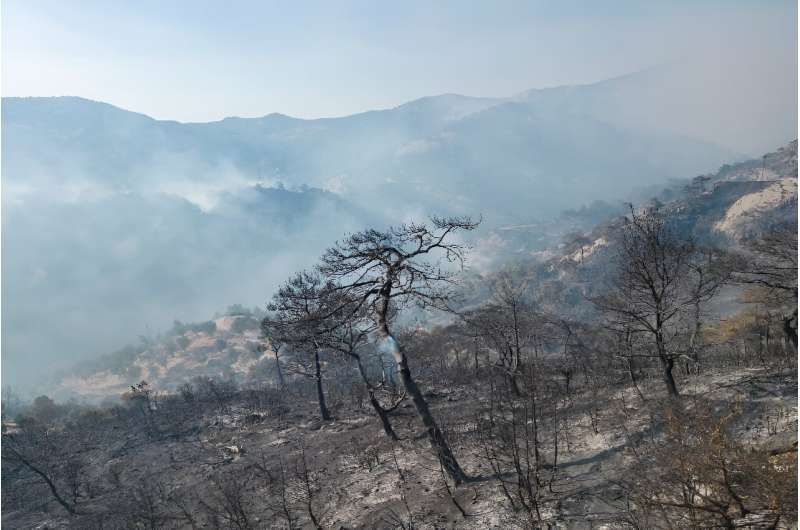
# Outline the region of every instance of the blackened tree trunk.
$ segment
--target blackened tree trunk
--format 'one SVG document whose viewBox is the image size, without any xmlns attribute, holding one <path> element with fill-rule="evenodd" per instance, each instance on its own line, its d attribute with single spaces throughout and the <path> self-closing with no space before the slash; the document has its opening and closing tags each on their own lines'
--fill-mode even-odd
<svg viewBox="0 0 800 530">
<path fill-rule="evenodd" d="M 285 389 L 285 381 L 282 370 L 278 351 L 276 350 L 274 353 L 277 373 L 280 387 L 282 390 Z"/>
<path fill-rule="evenodd" d="M 417 412 L 425 427 L 431 446 L 436 452 L 444 468 L 457 485 L 466 481 L 466 476 L 452 452 L 443 434 L 434 419 L 427 403 L 413 378 L 405 355 L 394 340 L 389 334 L 386 339 L 394 343 L 394 349 L 397 353 L 396 358 L 403 383 L 406 390 L 411 396 Z"/>
<path fill-rule="evenodd" d="M 315 349 L 314 357 L 315 369 L 315 380 L 318 400 L 321 416 L 324 421 L 331 421 L 332 419 L 326 404 L 322 383 L 321 367 L 318 350 Z"/>
<path fill-rule="evenodd" d="M 662 376 L 669 395 L 672 398 L 678 398 L 680 395 L 673 375 L 674 365 L 674 358 L 667 353 L 662 331 L 659 329 L 656 333 L 656 343 L 658 354 L 662 367 Z"/>
<path fill-rule="evenodd" d="M 387 410 L 383 408 L 383 407 L 375 396 L 375 391 L 367 376 L 360 358 L 357 354 L 351 352 L 351 356 L 355 358 L 360 376 L 361 376 L 364 383 L 367 388 L 370 399 L 370 403 L 381 421 L 383 429 L 387 436 L 394 441 L 398 441 L 399 439 L 394 430 L 389 419 Z"/>
<path fill-rule="evenodd" d="M 700 354 L 699 356 L 700 349 L 698 343 L 702 327 L 701 312 L 700 304 L 701 300 L 698 296 L 694 301 L 693 317 L 694 323 L 693 329 L 689 341 L 689 349 L 692 357 L 697 366 L 699 373 Z"/>
<path fill-rule="evenodd" d="M 475 377 L 478 377 L 479 373 L 479 360 L 478 356 L 479 352 L 477 337 L 474 342 L 474 371 Z"/>
<path fill-rule="evenodd" d="M 789 340 L 793 346 L 796 352 L 798 345 L 798 332 L 797 327 L 793 326 L 792 323 L 797 320 L 797 310 L 790 316 L 783 318 L 783 330 L 785 335 Z"/>
<path fill-rule="evenodd" d="M 436 422 L 423 395 L 412 376 L 406 355 L 390 332 L 388 325 L 387 318 L 391 289 L 391 284 L 384 286 L 382 305 L 379 315 L 378 329 L 386 342 L 387 347 L 395 359 L 405 390 L 411 397 L 420 418 L 425 428 L 430 443 L 445 470 L 457 486 L 464 483 L 468 478 L 461 468 Z"/>
<path fill-rule="evenodd" d="M 663 378 L 669 394 L 672 397 L 679 397 L 680 395 L 673 375 L 674 363 L 674 359 L 668 356 L 661 359 L 663 370 Z"/>
<path fill-rule="evenodd" d="M 388 411 L 383 408 L 375 396 L 374 390 L 368 390 L 370 401 L 380 420 L 384 431 L 389 438 L 394 441 L 398 441 L 399 439 L 392 426 L 388 416 Z"/>
</svg>

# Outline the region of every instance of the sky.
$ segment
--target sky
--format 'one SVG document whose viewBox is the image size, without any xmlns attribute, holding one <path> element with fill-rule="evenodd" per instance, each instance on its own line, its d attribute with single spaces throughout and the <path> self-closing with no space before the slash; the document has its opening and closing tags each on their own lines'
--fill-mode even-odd
<svg viewBox="0 0 800 530">
<path fill-rule="evenodd" d="M 340 116 L 377 108 L 389 108 L 423 96 L 446 93 L 480 96 L 507 96 L 532 88 L 593 82 L 700 54 L 712 54 L 758 41 L 761 49 L 796 55 L 796 49 L 787 51 L 786 42 L 797 42 L 797 2 L 779 0 L 649 1 L 425 1 L 394 2 L 344 1 L 272 2 L 268 1 L 142 0 L 136 2 L 107 0 L 3 0 L 2 5 L 2 96 L 43 96 L 74 95 L 102 101 L 158 118 L 185 121 L 213 121 L 229 116 L 253 117 L 278 112 L 301 118 Z"/>
</svg>

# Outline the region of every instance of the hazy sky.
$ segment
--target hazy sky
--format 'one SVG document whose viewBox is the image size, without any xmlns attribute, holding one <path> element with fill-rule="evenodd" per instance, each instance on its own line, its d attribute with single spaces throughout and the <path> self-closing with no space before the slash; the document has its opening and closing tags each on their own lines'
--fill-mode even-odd
<svg viewBox="0 0 800 530">
<path fill-rule="evenodd" d="M 421 96 L 452 92 L 470 95 L 505 96 L 530 88 L 591 82 L 678 59 L 755 42 L 778 53 L 797 53 L 786 46 L 797 41 L 797 7 L 794 1 L 636 1 L 601 2 L 593 1 L 377 2 L 325 1 L 313 2 L 220 1 L 4 0 L 2 4 L 2 93 L 6 96 L 76 95 L 107 102 L 159 118 L 202 122 L 229 116 L 259 116 L 275 111 L 299 117 L 333 116 L 393 106 Z"/>
</svg>

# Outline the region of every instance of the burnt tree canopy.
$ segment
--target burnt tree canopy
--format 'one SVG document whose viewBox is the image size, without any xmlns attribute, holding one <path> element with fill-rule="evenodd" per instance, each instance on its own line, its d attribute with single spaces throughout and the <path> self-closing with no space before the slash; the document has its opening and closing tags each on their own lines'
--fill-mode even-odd
<svg viewBox="0 0 800 530">
<path fill-rule="evenodd" d="M 332 419 L 327 407 L 322 383 L 323 373 L 320 351 L 323 347 L 321 338 L 329 324 L 329 320 L 337 314 L 337 310 L 331 310 L 333 298 L 325 294 L 334 292 L 329 283 L 317 273 L 304 271 L 296 274 L 280 287 L 267 307 L 270 314 L 262 320 L 262 330 L 264 337 L 273 342 L 273 348 L 285 345 L 294 353 L 293 372 L 315 380 L 321 417 L 327 421 Z"/>
<path fill-rule="evenodd" d="M 464 244 L 452 241 L 452 236 L 455 232 L 475 229 L 478 223 L 468 218 L 443 218 L 433 217 L 430 224 L 407 224 L 381 231 L 370 229 L 352 234 L 323 253 L 319 271 L 337 284 L 337 289 L 347 294 L 348 299 L 356 302 L 356 307 L 366 306 L 377 314 L 384 313 L 389 309 L 380 307 L 388 299 L 399 308 L 410 301 L 422 307 L 444 308 L 453 295 L 452 287 L 457 273 L 464 266 L 467 248 Z"/>
</svg>

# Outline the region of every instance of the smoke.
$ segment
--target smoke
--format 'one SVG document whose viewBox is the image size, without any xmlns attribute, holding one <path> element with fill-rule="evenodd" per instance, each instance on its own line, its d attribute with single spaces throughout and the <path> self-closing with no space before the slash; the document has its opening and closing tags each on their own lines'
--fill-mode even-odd
<svg viewBox="0 0 800 530">
<path fill-rule="evenodd" d="M 313 263 L 325 247 L 348 231 L 359 229 L 375 219 L 331 193 L 311 189 L 294 191 L 260 186 L 244 186 L 226 190 L 216 189 L 198 202 L 183 199 L 179 184 L 166 193 L 118 192 L 79 201 L 61 196 L 58 192 L 3 195 L 2 329 L 3 335 L 3 382 L 21 389 L 45 391 L 46 372 L 68 367 L 77 361 L 113 351 L 141 336 L 152 336 L 169 328 L 173 320 L 200 321 L 234 303 L 261 307 L 280 283 L 294 271 Z"/>
</svg>

